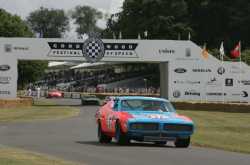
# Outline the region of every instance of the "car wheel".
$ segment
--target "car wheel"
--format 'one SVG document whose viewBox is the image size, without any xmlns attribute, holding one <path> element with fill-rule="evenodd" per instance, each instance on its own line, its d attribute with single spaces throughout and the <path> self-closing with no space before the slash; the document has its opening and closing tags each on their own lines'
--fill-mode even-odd
<svg viewBox="0 0 250 165">
<path fill-rule="evenodd" d="M 115 137 L 117 144 L 122 145 L 124 145 L 129 144 L 129 140 L 126 135 L 126 134 L 121 131 L 121 128 L 119 123 L 117 122 L 116 124 Z"/>
<path fill-rule="evenodd" d="M 167 142 L 165 141 L 159 141 L 154 143 L 157 145 L 166 145 Z"/>
<path fill-rule="evenodd" d="M 175 141 L 175 146 L 178 148 L 187 148 L 190 144 L 190 137 L 184 139 L 180 138 Z"/>
<path fill-rule="evenodd" d="M 101 123 L 99 121 L 98 126 L 98 141 L 101 143 L 110 143 L 112 140 L 112 138 L 104 134 L 101 127 Z"/>
</svg>

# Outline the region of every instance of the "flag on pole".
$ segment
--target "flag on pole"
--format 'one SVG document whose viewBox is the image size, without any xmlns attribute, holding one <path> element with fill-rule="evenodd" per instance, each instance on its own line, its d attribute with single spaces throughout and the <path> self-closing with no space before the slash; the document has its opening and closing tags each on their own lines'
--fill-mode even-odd
<svg viewBox="0 0 250 165">
<path fill-rule="evenodd" d="M 204 59 L 208 59 L 209 55 L 208 50 L 207 52 L 206 44 L 204 44 L 202 52 L 202 55 Z"/>
<path fill-rule="evenodd" d="M 220 51 L 220 57 L 221 61 L 224 61 L 224 54 L 225 56 L 224 45 L 222 41 L 219 51 Z"/>
<path fill-rule="evenodd" d="M 139 32 L 138 35 L 138 40 L 141 40 L 141 36 Z"/>
<path fill-rule="evenodd" d="M 122 32 L 119 32 L 119 39 L 122 39 Z"/>
<path fill-rule="evenodd" d="M 148 31 L 146 31 L 148 30 L 144 31 L 144 37 L 147 38 L 148 36 Z"/>
<path fill-rule="evenodd" d="M 188 36 L 188 40 L 191 40 L 191 33 L 189 32 Z"/>
<path fill-rule="evenodd" d="M 241 57 L 241 42 L 239 42 L 231 52 L 231 56 L 232 58 L 236 58 Z"/>
<path fill-rule="evenodd" d="M 113 33 L 113 39 L 116 39 L 116 36 L 114 32 Z"/>
</svg>

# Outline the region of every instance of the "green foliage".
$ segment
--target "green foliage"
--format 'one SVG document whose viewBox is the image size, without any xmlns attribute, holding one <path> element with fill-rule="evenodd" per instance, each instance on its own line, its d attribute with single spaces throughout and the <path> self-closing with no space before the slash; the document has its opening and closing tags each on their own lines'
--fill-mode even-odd
<svg viewBox="0 0 250 165">
<path fill-rule="evenodd" d="M 18 80 L 19 88 L 24 88 L 26 84 L 32 83 L 36 81 L 43 76 L 45 69 L 49 68 L 48 67 L 48 62 L 46 61 L 19 61 L 18 68 L 19 73 Z"/>
<path fill-rule="evenodd" d="M 123 10 L 116 19 L 114 15 L 109 19 L 107 24 L 108 28 L 107 32 L 115 32 L 116 34 L 122 31 L 124 38 L 137 38 L 138 33 L 143 34 L 143 32 L 148 31 L 148 38 L 153 39 L 177 39 L 178 35 L 187 36 L 188 32 L 192 31 L 188 23 L 187 16 L 188 16 L 187 3 L 183 0 L 176 1 L 174 0 L 136 0 L 138 1 L 130 0 L 125 0 L 123 6 Z"/>
<path fill-rule="evenodd" d="M 250 49 L 248 48 L 249 49 L 245 49 L 242 53 L 242 61 L 248 64 L 250 64 Z"/>
<path fill-rule="evenodd" d="M 74 20 L 74 22 L 77 26 L 76 32 L 80 35 L 85 34 L 83 33 L 94 32 L 100 32 L 101 30 L 100 28 L 96 26 L 97 20 L 101 19 L 103 15 L 100 11 L 98 11 L 95 9 L 89 6 L 77 6 L 72 13 L 72 17 Z"/>
<path fill-rule="evenodd" d="M 28 27 L 22 19 L 18 16 L 9 14 L 5 10 L 1 9 L 0 10 L 0 37 L 28 37 L 32 36 L 32 32 L 30 31 Z"/>
<path fill-rule="evenodd" d="M 49 9 L 41 7 L 41 8 L 31 13 L 30 14 L 27 19 L 27 21 L 32 29 L 37 33 L 39 33 L 45 38 L 58 38 L 62 37 L 63 33 L 65 33 L 69 28 L 69 19 L 66 15 L 64 11 L 65 10 L 55 9 Z"/>
</svg>

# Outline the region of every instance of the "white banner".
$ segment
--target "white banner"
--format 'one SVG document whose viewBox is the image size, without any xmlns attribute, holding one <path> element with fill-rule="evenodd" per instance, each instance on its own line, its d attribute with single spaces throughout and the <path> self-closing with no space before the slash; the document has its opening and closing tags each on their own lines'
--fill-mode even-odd
<svg viewBox="0 0 250 165">
<path fill-rule="evenodd" d="M 11 98 L 16 98 L 17 90 L 17 59 L 11 56 L 0 56 L 0 98 L 8 99 Z"/>
</svg>

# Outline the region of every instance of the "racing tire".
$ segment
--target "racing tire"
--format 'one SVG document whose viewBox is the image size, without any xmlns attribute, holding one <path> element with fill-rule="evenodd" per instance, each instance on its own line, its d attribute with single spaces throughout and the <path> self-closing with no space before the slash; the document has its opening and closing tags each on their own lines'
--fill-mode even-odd
<svg viewBox="0 0 250 165">
<path fill-rule="evenodd" d="M 130 141 L 127 137 L 126 134 L 121 131 L 121 128 L 119 123 L 117 121 L 116 125 L 115 134 L 115 138 L 118 145 L 126 145 L 130 143 Z"/>
<path fill-rule="evenodd" d="M 175 146 L 178 148 L 185 148 L 189 147 L 190 143 L 190 137 L 184 139 L 180 138 L 175 141 Z"/>
<path fill-rule="evenodd" d="M 98 126 L 98 141 L 101 143 L 110 143 L 112 141 L 112 137 L 110 137 L 104 134 L 101 127 L 101 123 L 99 121 Z"/>
</svg>

